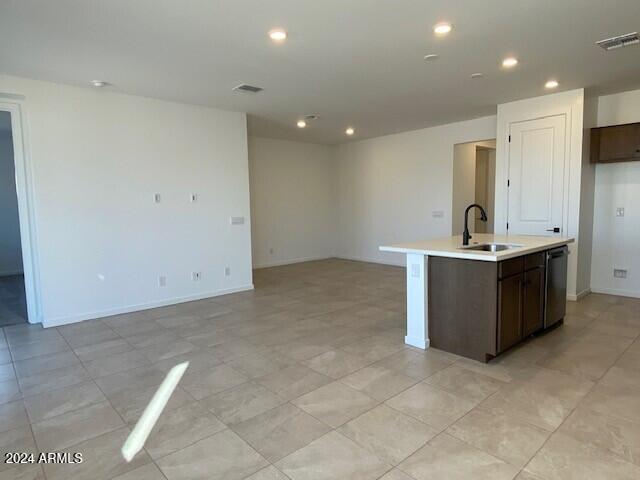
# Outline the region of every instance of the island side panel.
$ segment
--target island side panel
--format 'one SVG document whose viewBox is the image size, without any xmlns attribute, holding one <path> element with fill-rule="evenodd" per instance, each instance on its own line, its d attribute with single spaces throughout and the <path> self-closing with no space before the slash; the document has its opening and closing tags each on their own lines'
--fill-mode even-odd
<svg viewBox="0 0 640 480">
<path fill-rule="evenodd" d="M 429 316 L 428 307 L 428 257 L 424 255 L 408 253 L 406 257 L 407 291 L 407 334 L 405 337 L 405 343 L 418 348 L 425 349 L 429 347 L 428 326 L 428 320 Z"/>
<path fill-rule="evenodd" d="M 497 262 L 489 262 L 439 257 L 430 257 L 428 274 L 429 292 L 429 329 L 428 334 L 431 344 L 435 348 L 485 362 L 497 353 L 496 341 L 497 323 Z"/>
</svg>

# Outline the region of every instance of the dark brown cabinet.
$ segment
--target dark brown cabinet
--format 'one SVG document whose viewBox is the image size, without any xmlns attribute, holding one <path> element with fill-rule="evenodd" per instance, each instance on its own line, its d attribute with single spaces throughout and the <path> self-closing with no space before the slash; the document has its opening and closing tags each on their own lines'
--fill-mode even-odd
<svg viewBox="0 0 640 480">
<path fill-rule="evenodd" d="M 595 128 L 591 129 L 591 144 L 590 151 L 592 163 L 609 163 L 616 162 L 640 160 L 640 123 L 629 124 Z"/>
<path fill-rule="evenodd" d="M 441 257 L 429 257 L 429 333 L 430 343 L 433 347 L 485 362 L 503 352 L 544 327 L 547 253 L 543 251 L 498 262 L 488 262 Z M 556 274 L 566 277 L 566 264 L 563 271 Z"/>
</svg>

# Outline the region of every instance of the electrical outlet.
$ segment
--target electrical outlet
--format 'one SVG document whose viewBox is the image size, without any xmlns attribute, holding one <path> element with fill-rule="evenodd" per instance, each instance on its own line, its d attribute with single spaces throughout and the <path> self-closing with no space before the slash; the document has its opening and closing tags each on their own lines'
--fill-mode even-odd
<svg viewBox="0 0 640 480">
<path fill-rule="evenodd" d="M 159 193 L 155 193 L 153 199 L 154 197 L 154 203 L 160 203 L 161 201 L 161 194 Z"/>
<path fill-rule="evenodd" d="M 200 281 L 202 276 L 201 272 L 192 272 L 192 280 L 195 281 Z"/>
<path fill-rule="evenodd" d="M 614 269 L 613 273 L 614 277 L 615 278 L 627 279 L 627 270 L 625 269 Z"/>
<path fill-rule="evenodd" d="M 231 274 L 231 268 L 229 267 L 225 267 L 224 272 L 225 276 L 230 276 Z"/>
<path fill-rule="evenodd" d="M 617 207 L 616 210 L 616 217 L 624 217 L 625 213 L 625 211 L 624 207 Z"/>
<path fill-rule="evenodd" d="M 162 275 L 158 277 L 158 286 L 161 287 L 165 287 L 166 285 L 166 276 L 162 276 Z"/>
</svg>

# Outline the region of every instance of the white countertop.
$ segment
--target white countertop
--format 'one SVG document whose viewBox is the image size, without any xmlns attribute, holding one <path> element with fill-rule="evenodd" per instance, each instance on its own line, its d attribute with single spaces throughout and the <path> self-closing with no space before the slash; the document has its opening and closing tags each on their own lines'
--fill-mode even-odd
<svg viewBox="0 0 640 480">
<path fill-rule="evenodd" d="M 473 233 L 469 245 L 489 243 L 508 244 L 519 245 L 516 247 L 497 252 L 490 252 L 474 250 L 466 250 L 462 245 L 462 235 L 444 238 L 378 247 L 382 251 L 410 254 L 419 254 L 423 255 L 495 262 L 568 244 L 574 242 L 574 238 L 549 236 L 509 235 L 500 235 Z"/>
</svg>

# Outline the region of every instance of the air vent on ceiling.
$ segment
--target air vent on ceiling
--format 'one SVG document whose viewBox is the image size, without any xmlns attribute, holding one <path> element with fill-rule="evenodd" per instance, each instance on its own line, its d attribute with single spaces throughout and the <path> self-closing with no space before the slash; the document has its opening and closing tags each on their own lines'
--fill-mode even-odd
<svg viewBox="0 0 640 480">
<path fill-rule="evenodd" d="M 316 114 L 307 114 L 309 115 L 305 115 L 304 118 L 307 121 L 313 121 L 318 119 L 320 117 Z"/>
<path fill-rule="evenodd" d="M 596 44 L 608 51 L 640 43 L 640 39 L 637 32 L 636 32 L 626 34 L 598 41 Z"/>
<path fill-rule="evenodd" d="M 257 93 L 263 90 L 263 88 L 246 84 L 241 84 L 233 88 L 234 91 L 238 91 L 248 93 Z"/>
</svg>

